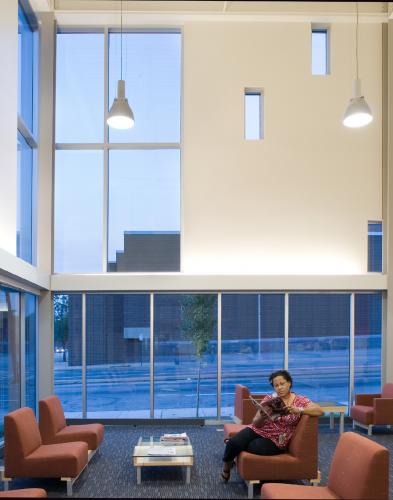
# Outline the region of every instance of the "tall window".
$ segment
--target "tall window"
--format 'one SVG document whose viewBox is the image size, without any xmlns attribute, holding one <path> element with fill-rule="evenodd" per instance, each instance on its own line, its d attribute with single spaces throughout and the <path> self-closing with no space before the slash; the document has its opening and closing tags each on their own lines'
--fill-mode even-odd
<svg viewBox="0 0 393 500">
<path fill-rule="evenodd" d="M 311 47 L 311 67 L 313 75 L 326 75 L 330 72 L 329 65 L 329 30 L 325 28 L 312 28 Z"/>
<path fill-rule="evenodd" d="M 262 393 L 271 392 L 271 388 L 268 382 L 268 378 L 270 373 L 284 366 L 284 327 L 285 323 L 284 306 L 284 294 L 222 294 L 222 396 L 221 401 L 222 415 L 231 415 L 233 411 L 234 390 L 235 382 L 248 386 L 253 393 Z"/>
<path fill-rule="evenodd" d="M 355 393 L 379 393 L 381 388 L 382 322 L 382 292 L 375 292 L 373 293 L 359 293 L 355 294 L 355 354 L 354 387 Z"/>
<path fill-rule="evenodd" d="M 37 26 L 35 18 L 31 10 L 25 11 L 19 3 L 18 16 L 18 134 L 17 191 L 17 221 L 16 242 L 17 256 L 30 263 L 35 264 L 36 241 L 35 234 L 35 203 L 36 191 L 35 168 L 35 151 L 37 147 L 36 136 L 36 124 L 37 120 L 36 111 L 36 98 L 37 46 Z"/>
<path fill-rule="evenodd" d="M 0 389 L 0 439 L 3 439 L 3 427 L 4 415 L 20 407 L 21 400 L 20 381 L 20 296 L 19 292 L 4 287 L 0 287 Z"/>
<path fill-rule="evenodd" d="M 34 411 L 36 410 L 37 394 L 37 314 L 37 299 L 35 295 L 26 293 L 25 296 L 25 372 L 25 405 L 31 407 Z"/>
<path fill-rule="evenodd" d="M 79 294 L 56 294 L 53 299 L 54 313 L 54 392 L 59 397 L 62 402 L 63 407 L 68 417 L 82 417 L 83 413 L 82 402 L 82 296 Z"/>
<path fill-rule="evenodd" d="M 379 222 L 369 222 L 368 225 L 368 272 L 382 272 L 383 261 L 382 259 L 383 237 L 382 222 L 378 221 Z"/>
<path fill-rule="evenodd" d="M 343 404 L 348 404 L 349 390 L 349 350 L 350 328 L 350 294 L 289 294 L 289 344 L 288 349 L 289 369 L 294 377 L 296 385 L 296 390 L 317 401 L 337 401 Z"/>
<path fill-rule="evenodd" d="M 87 406 L 87 416 L 91 418 L 103 417 L 144 418 L 149 418 L 150 414 L 150 306 L 150 298 L 148 294 L 86 294 L 86 356 L 87 374 L 86 378 Z M 70 336 L 74 331 L 70 330 Z"/>
<path fill-rule="evenodd" d="M 258 140 L 264 138 L 264 93 L 260 90 L 254 90 L 246 89 L 244 98 L 245 114 L 244 121 L 245 119 L 245 140 Z"/>
<path fill-rule="evenodd" d="M 217 294 L 156 294 L 154 302 L 154 371 L 155 375 L 154 388 L 154 417 L 159 418 L 188 417 L 212 417 L 217 416 Z"/>
<path fill-rule="evenodd" d="M 116 33 L 58 33 L 57 39 L 56 98 L 55 248 L 54 272 L 152 272 L 180 270 L 180 130 L 181 34 L 176 32 L 139 32 L 123 33 L 123 77 L 126 82 L 126 93 L 135 115 L 135 126 L 129 130 L 109 129 L 105 122 L 105 104 L 111 105 L 115 96 L 117 81 L 120 77 L 120 35 Z M 104 74 L 105 53 L 108 53 L 108 75 Z M 74 108 L 78 108 L 78 120 L 75 124 Z M 105 96 L 105 78 L 108 82 L 108 95 Z"/>
</svg>

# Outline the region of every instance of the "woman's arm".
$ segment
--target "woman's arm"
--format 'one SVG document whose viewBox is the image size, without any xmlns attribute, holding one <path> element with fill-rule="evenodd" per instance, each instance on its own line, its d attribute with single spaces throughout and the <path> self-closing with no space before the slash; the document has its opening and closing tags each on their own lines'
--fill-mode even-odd
<svg viewBox="0 0 393 500">
<path fill-rule="evenodd" d="M 304 414 L 312 416 L 321 416 L 325 413 L 324 412 L 320 406 L 318 404 L 314 403 L 310 403 L 307 407 L 303 407 L 291 406 L 288 407 L 290 413 L 293 414 Z"/>
</svg>

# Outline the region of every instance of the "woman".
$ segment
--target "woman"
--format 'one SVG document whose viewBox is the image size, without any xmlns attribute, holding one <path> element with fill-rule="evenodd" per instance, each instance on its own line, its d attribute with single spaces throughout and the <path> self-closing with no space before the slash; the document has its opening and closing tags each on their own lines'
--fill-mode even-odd
<svg viewBox="0 0 393 500">
<path fill-rule="evenodd" d="M 292 385 L 292 378 L 288 371 L 284 370 L 278 370 L 270 375 L 269 380 L 277 395 L 285 405 L 287 414 L 283 415 L 277 415 L 269 418 L 262 409 L 258 409 L 252 423 L 227 441 L 223 459 L 224 464 L 221 476 L 226 483 L 230 477 L 230 471 L 234 459 L 242 450 L 259 455 L 273 455 L 281 453 L 285 451 L 302 414 L 306 414 L 312 416 L 320 416 L 324 413 L 320 406 L 311 402 L 308 398 L 298 395 L 291 391 Z M 268 394 L 261 402 L 266 402 L 274 398 Z"/>
</svg>

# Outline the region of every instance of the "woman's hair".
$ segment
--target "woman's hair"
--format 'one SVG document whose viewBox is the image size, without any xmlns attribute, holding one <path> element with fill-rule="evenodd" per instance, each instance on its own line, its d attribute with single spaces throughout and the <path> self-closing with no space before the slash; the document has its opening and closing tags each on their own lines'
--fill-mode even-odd
<svg viewBox="0 0 393 500">
<path fill-rule="evenodd" d="M 278 370 L 274 372 L 269 376 L 269 381 L 272 386 L 273 386 L 273 381 L 275 377 L 281 376 L 288 382 L 289 382 L 292 388 L 293 382 L 292 378 L 290 374 L 287 370 Z"/>
</svg>

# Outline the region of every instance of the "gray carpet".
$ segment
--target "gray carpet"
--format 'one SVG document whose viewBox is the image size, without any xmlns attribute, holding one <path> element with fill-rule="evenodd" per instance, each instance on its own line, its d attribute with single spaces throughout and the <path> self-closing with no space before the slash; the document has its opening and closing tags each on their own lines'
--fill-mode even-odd
<svg viewBox="0 0 393 500">
<path fill-rule="evenodd" d="M 219 477 L 222 464 L 223 440 L 222 426 L 167 426 L 163 427 L 153 426 L 120 426 L 105 426 L 105 438 L 100 455 L 95 454 L 88 467 L 74 485 L 73 497 L 100 498 L 205 498 L 242 499 L 247 498 L 247 486 L 233 471 L 230 482 L 226 484 L 221 482 Z M 179 432 L 186 431 L 193 445 L 195 458 L 189 486 L 185 482 L 185 471 L 178 467 L 158 467 L 142 469 L 142 484 L 138 486 L 136 482 L 136 472 L 132 464 L 132 450 L 140 436 L 158 436 L 164 432 Z M 319 464 L 322 475 L 322 484 L 326 484 L 330 461 L 339 436 L 337 430 L 331 431 L 328 426 L 321 425 L 319 435 Z M 31 480 L 27 479 L 17 479 L 11 485 L 12 489 L 27 487 L 41 487 L 46 489 L 49 497 L 66 497 L 65 483 L 52 479 Z M 377 429 L 372 439 L 393 451 L 393 430 Z M 254 487 L 254 497 L 259 496 L 259 487 Z M 393 480 L 393 464 L 391 460 L 390 476 Z M 353 430 L 348 424 L 345 430 Z M 359 434 L 366 435 L 360 429 Z"/>
</svg>

